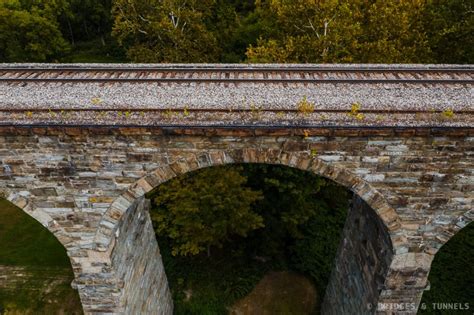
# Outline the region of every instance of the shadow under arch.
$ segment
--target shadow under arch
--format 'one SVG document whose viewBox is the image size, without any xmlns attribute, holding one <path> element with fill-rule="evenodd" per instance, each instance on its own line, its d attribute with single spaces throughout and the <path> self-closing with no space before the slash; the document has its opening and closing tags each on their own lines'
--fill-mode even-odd
<svg viewBox="0 0 474 315">
<path fill-rule="evenodd" d="M 95 238 L 96 249 L 100 251 L 108 251 L 113 243 L 116 230 L 123 215 L 135 201 L 159 185 L 179 175 L 203 168 L 227 164 L 248 163 L 256 163 L 282 165 L 308 171 L 331 180 L 345 187 L 363 200 L 376 214 L 388 231 L 393 249 L 393 236 L 400 227 L 400 219 L 395 210 L 391 207 L 382 194 L 365 181 L 348 170 L 324 161 L 308 152 L 292 152 L 281 150 L 262 150 L 251 148 L 228 150 L 224 149 L 211 151 L 180 159 L 171 163 L 159 167 L 133 184 L 113 202 L 101 219 Z"/>
</svg>

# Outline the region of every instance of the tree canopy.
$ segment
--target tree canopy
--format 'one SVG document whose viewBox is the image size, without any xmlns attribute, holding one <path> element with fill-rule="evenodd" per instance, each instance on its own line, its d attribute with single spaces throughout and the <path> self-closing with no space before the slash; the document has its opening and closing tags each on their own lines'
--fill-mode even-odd
<svg viewBox="0 0 474 315">
<path fill-rule="evenodd" d="M 208 265 L 214 261 L 231 260 L 230 265 L 247 264 L 258 270 L 265 269 L 291 269 L 307 274 L 316 281 L 318 287 L 323 293 L 329 277 L 348 209 L 351 194 L 344 187 L 311 173 L 284 166 L 260 164 L 243 164 L 209 168 L 186 174 L 162 184 L 150 194 L 152 205 L 151 214 L 165 261 L 169 263 L 168 269 L 180 271 L 178 277 L 188 272 L 195 273 L 201 264 Z M 213 259 L 200 255 L 208 246 L 219 245 L 213 251 Z M 181 263 L 191 269 L 176 268 L 174 262 Z M 243 233 L 233 233 L 231 226 L 238 226 Z M 166 257 L 170 251 L 174 255 L 173 259 Z M 219 286 L 224 280 L 218 277 Z M 230 226 L 228 220 L 233 220 Z"/>
<path fill-rule="evenodd" d="M 243 186 L 246 182 L 246 178 L 241 175 L 238 169 L 222 167 L 223 168 L 210 168 L 199 171 L 194 174 L 187 174 L 170 181 L 165 185 L 160 185 L 155 192 L 154 202 L 156 207 L 152 214 L 157 234 L 169 238 L 172 243 L 172 254 L 177 255 L 195 255 L 207 249 L 209 255 L 210 246 L 220 247 L 233 236 L 246 236 L 248 232 L 263 226 L 263 218 L 252 210 L 251 205 L 263 197 L 261 193 Z"/>
<path fill-rule="evenodd" d="M 318 1 L 296 0 L 297 1 L 271 0 L 273 1 L 259 3 L 259 8 L 266 13 L 265 17 L 273 22 L 274 33 L 262 35 L 256 46 L 250 46 L 246 53 L 249 60 L 256 62 L 314 62 L 318 63 L 339 62 L 346 62 L 397 63 L 430 61 L 430 50 L 421 24 L 420 16 L 423 12 L 424 7 L 422 1 L 403 1 L 399 2 L 375 1 L 340 1 L 336 0 Z"/>
<path fill-rule="evenodd" d="M 466 0 L 430 0 L 427 3 L 422 22 L 423 22 L 429 44 L 433 53 L 434 61 L 438 63 L 474 63 L 474 5 L 472 1 Z"/>
<path fill-rule="evenodd" d="M 8 62 L 55 61 L 68 52 L 69 46 L 59 30 L 59 25 L 57 19 L 58 14 L 64 11 L 68 4 L 61 1 L 29 1 L 9 0 L 0 2 L 0 61 Z"/>
<path fill-rule="evenodd" d="M 113 9 L 115 20 L 113 32 L 120 44 L 126 48 L 128 57 L 133 61 L 140 62 L 185 62 L 189 60 L 196 62 L 214 61 L 217 57 L 218 51 L 217 40 L 213 33 L 208 30 L 206 23 L 212 16 L 212 10 L 215 0 L 180 0 L 152 1 L 138 0 L 134 1 L 122 0 L 116 0 Z"/>
<path fill-rule="evenodd" d="M 361 0 L 244 0 L 97 0 L 5 0 L 0 3 L 0 61 L 6 62 L 13 61 L 103 61 L 104 57 L 113 56 L 115 61 L 150 62 L 291 62 L 332 63 L 336 62 L 371 63 L 474 63 L 474 11 L 470 0 L 425 0 L 403 1 Z M 76 58 L 87 51 L 85 58 Z"/>
</svg>

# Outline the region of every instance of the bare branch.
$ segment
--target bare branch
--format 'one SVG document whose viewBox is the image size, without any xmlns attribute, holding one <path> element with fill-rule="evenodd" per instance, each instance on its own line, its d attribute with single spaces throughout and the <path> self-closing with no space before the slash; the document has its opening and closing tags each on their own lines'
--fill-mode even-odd
<svg viewBox="0 0 474 315">
<path fill-rule="evenodd" d="M 310 25 L 305 27 L 311 28 L 316 35 L 319 40 L 320 36 L 320 35 L 316 29 L 311 21 L 310 17 L 309 19 L 308 17 L 308 21 Z"/>
<path fill-rule="evenodd" d="M 329 24 L 335 19 L 336 15 L 335 13 L 333 16 L 333 17 L 328 20 L 325 20 L 324 25 L 324 36 L 327 36 Z"/>
<path fill-rule="evenodd" d="M 146 22 L 151 23 L 151 21 L 143 17 L 142 15 L 138 14 L 138 16 L 142 21 Z"/>
<path fill-rule="evenodd" d="M 169 12 L 169 16 L 170 18 L 174 28 L 176 29 L 178 26 L 179 20 L 180 19 L 175 17 L 177 16 L 175 16 L 173 11 L 172 10 L 170 14 Z"/>
</svg>

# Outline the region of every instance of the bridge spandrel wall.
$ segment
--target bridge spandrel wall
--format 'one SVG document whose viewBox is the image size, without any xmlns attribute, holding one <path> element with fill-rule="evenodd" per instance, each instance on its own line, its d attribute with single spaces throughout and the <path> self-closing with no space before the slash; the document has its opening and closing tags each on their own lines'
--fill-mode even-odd
<svg viewBox="0 0 474 315">
<path fill-rule="evenodd" d="M 120 298 L 124 288 L 122 281 L 128 274 L 113 264 L 112 251 L 122 241 L 119 228 L 135 201 L 148 191 L 170 178 L 194 169 L 227 163 L 249 162 L 282 164 L 314 172 L 339 182 L 358 194 L 374 210 L 389 232 L 394 254 L 380 297 L 390 302 L 410 298 L 402 292 L 417 292 L 413 296 L 421 296 L 431 259 L 440 246 L 472 219 L 474 137 L 471 129 L 436 132 L 428 130 L 365 130 L 351 129 L 265 130 L 190 129 L 186 130 L 166 130 L 154 128 L 10 128 L 0 128 L 0 187 L 2 194 L 50 229 L 65 246 L 70 257 L 83 303 L 86 312 L 94 313 L 105 308 L 112 313 L 126 305 Z M 80 291 L 95 286 L 109 296 L 98 301 Z M 417 273 L 416 265 L 422 265 L 423 272 Z M 99 304 L 107 300 L 107 306 Z"/>
</svg>

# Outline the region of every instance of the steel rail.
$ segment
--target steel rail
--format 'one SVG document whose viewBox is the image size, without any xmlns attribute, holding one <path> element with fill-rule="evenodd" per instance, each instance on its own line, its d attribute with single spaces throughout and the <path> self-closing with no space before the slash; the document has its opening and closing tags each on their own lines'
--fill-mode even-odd
<svg viewBox="0 0 474 315">
<path fill-rule="evenodd" d="M 318 67 L 313 66 L 283 67 L 265 67 L 253 66 L 233 67 L 219 66 L 213 67 L 205 66 L 201 67 L 197 66 L 185 67 L 165 67 L 152 67 L 84 67 L 80 66 L 74 67 L 71 66 L 47 67 L 0 67 L 1 72 L 55 72 L 147 72 L 339 72 L 345 72 L 356 73 L 360 72 L 389 73 L 403 73 L 401 72 L 414 73 L 452 72 L 459 73 L 474 73 L 474 67 L 447 67 L 443 68 L 429 67 L 409 67 L 405 68 L 387 67 L 382 68 L 380 67 Z"/>
<path fill-rule="evenodd" d="M 299 113 L 301 110 L 288 108 L 281 109 L 259 108 L 252 109 L 244 108 L 233 108 L 229 109 L 219 108 L 143 108 L 118 107 L 100 108 L 96 107 L 88 108 L 20 108 L 12 108 L 0 109 L 0 113 L 23 113 L 27 112 L 38 113 L 43 113 L 78 112 L 139 112 L 169 112 L 178 113 L 182 112 L 197 113 L 230 113 L 228 114 L 245 112 L 256 113 L 277 113 L 281 112 L 286 113 Z M 409 109 L 402 110 L 392 109 L 382 110 L 384 109 L 359 109 L 358 113 L 391 114 L 405 114 L 428 113 L 443 113 L 443 110 L 435 110 L 429 109 L 425 110 Z M 313 113 L 346 113 L 350 112 L 350 108 L 346 109 L 314 109 Z M 474 114 L 474 110 L 453 110 L 453 114 Z"/>
<path fill-rule="evenodd" d="M 162 83 L 166 82 L 171 83 L 307 83 L 330 84 L 343 83 L 362 84 L 366 83 L 373 84 L 381 83 L 396 84 L 474 84 L 474 79 L 386 79 L 335 79 L 331 78 L 323 79 L 287 79 L 283 78 L 279 79 L 251 78 L 0 78 L 0 82 L 16 83 L 25 82 L 42 82 L 65 83 L 115 83 L 119 82 L 128 83 Z"/>
</svg>

